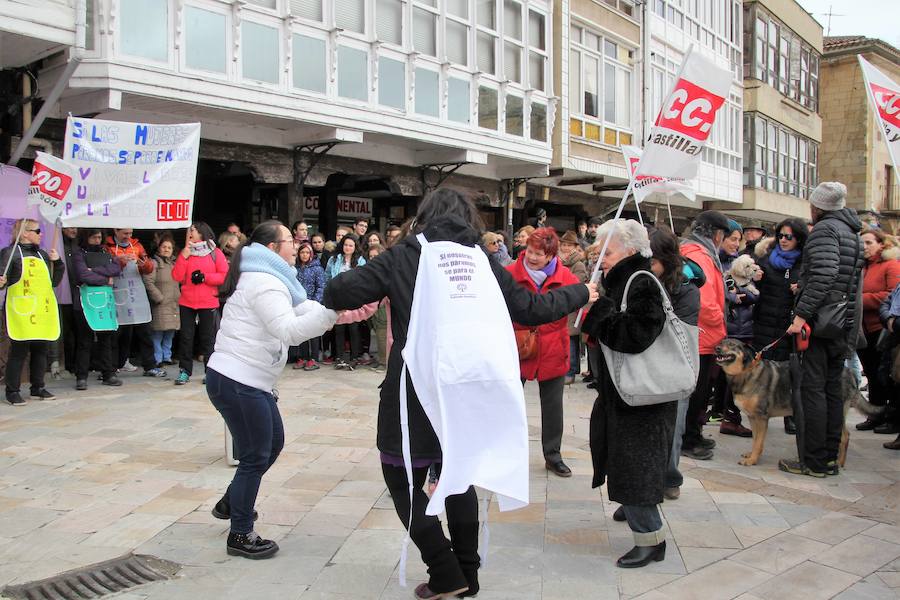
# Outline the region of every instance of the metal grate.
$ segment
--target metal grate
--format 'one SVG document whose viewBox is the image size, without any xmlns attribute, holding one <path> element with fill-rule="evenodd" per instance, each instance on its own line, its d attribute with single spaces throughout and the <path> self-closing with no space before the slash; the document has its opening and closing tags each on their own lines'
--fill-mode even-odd
<svg viewBox="0 0 900 600">
<path fill-rule="evenodd" d="M 170 579 L 180 570 L 181 565 L 151 556 L 129 554 L 118 558 L 63 573 L 49 578 L 20 585 L 7 586 L 0 592 L 0 596 L 16 600 L 77 600 L 97 598 L 113 594 L 151 582 Z"/>
</svg>

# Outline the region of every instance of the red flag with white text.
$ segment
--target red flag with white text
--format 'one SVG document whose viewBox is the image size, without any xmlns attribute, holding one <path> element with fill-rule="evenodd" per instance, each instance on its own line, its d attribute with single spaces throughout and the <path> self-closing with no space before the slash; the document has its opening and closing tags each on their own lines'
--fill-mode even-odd
<svg viewBox="0 0 900 600">
<path fill-rule="evenodd" d="M 884 133 L 885 140 L 895 171 L 898 163 L 897 158 L 900 154 L 900 87 L 892 80 L 860 55 L 857 56 L 863 73 L 867 94 L 875 110 L 876 116 Z"/>
</svg>

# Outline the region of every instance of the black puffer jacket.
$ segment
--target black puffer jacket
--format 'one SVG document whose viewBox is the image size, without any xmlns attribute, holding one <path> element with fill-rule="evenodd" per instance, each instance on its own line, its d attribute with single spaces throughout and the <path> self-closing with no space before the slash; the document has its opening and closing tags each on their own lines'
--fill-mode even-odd
<svg viewBox="0 0 900 600">
<path fill-rule="evenodd" d="M 337 310 L 352 309 L 388 297 L 390 301 L 393 342 L 388 360 L 386 376 L 381 388 L 377 432 L 377 445 L 380 451 L 395 456 L 402 456 L 399 394 L 402 363 L 401 352 L 406 344 L 421 247 L 415 236 L 410 235 L 364 266 L 341 274 L 331 280 L 325 290 L 322 303 L 327 307 Z M 534 294 L 517 284 L 507 270 L 494 261 L 489 261 L 507 305 L 512 321 L 528 325 L 539 325 L 560 319 L 588 303 L 588 288 L 582 284 L 567 286 L 542 294 Z M 410 442 L 412 458 L 437 458 L 441 456 L 440 444 L 416 396 L 412 382 L 408 378 Z M 430 241 L 453 241 L 470 246 L 478 245 L 480 234 L 460 219 L 444 218 L 427 226 L 424 235 Z M 484 344 L 491 344 L 492 340 L 486 339 Z"/>
<path fill-rule="evenodd" d="M 811 322 L 822 306 L 848 292 L 849 298 L 856 298 L 860 275 L 864 260 L 862 244 L 859 234 L 861 223 L 854 209 L 845 208 L 840 210 L 824 213 L 816 223 L 804 247 L 803 266 L 800 282 L 800 288 L 794 313 Z M 848 305 L 845 329 L 849 333 L 858 330 L 857 306 L 855 302 Z"/>
<path fill-rule="evenodd" d="M 789 287 L 799 282 L 802 257 L 798 258 L 793 267 L 785 270 L 777 268 L 770 263 L 771 250 L 774 246 L 774 238 L 768 238 L 757 245 L 757 262 L 763 273 L 763 278 L 756 284 L 759 291 L 759 299 L 754 308 L 753 325 L 753 348 L 760 349 L 782 336 L 790 325 L 795 296 Z M 788 360 L 792 351 L 791 338 L 785 337 L 765 354 L 765 358 L 780 361 Z"/>
</svg>

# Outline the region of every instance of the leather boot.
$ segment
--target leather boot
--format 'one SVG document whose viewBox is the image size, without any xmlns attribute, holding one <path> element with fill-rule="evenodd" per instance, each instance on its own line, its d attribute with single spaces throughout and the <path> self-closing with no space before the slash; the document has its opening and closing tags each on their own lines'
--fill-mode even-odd
<svg viewBox="0 0 900 600">
<path fill-rule="evenodd" d="M 645 566 L 652 561 L 661 561 L 665 559 L 666 543 L 667 542 L 663 541 L 659 544 L 654 546 L 636 546 L 627 553 L 618 559 L 616 565 L 621 568 L 637 568 Z"/>
<path fill-rule="evenodd" d="M 277 543 L 271 540 L 262 539 L 259 535 L 252 531 L 245 534 L 230 532 L 226 544 L 227 554 L 235 556 L 240 556 L 252 559 L 265 559 L 274 555 L 279 549 Z"/>
<path fill-rule="evenodd" d="M 784 420 L 784 429 L 786 434 L 791 435 L 796 435 L 796 424 L 793 416 L 785 416 L 783 420 Z"/>
<path fill-rule="evenodd" d="M 230 503 L 228 499 L 228 492 L 216 503 L 211 512 L 214 517 L 219 519 L 228 520 L 230 519 Z M 255 509 L 253 512 L 253 519 L 254 521 L 258 520 L 258 513 Z"/>
</svg>

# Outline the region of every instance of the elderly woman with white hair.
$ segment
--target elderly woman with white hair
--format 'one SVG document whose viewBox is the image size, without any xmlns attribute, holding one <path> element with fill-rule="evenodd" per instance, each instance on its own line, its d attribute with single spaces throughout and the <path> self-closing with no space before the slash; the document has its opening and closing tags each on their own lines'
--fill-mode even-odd
<svg viewBox="0 0 900 600">
<path fill-rule="evenodd" d="M 642 407 L 631 407 L 621 399 L 601 354 L 593 368 L 598 380 L 598 394 L 590 419 L 590 445 L 594 469 L 593 488 L 607 482 L 609 499 L 620 503 L 635 540 L 635 547 L 617 560 L 617 566 L 624 568 L 640 567 L 664 559 L 666 547 L 663 525 L 657 505 L 663 501 L 666 469 L 673 438 L 677 403 L 673 402 Z M 581 331 L 618 352 L 637 354 L 647 350 L 662 332 L 666 318 L 659 286 L 647 274 L 636 277 L 628 290 L 627 309 L 622 311 L 621 306 L 628 279 L 638 271 L 651 272 L 651 251 L 647 230 L 635 220 L 620 220 L 603 224 L 598 231 L 597 241 L 610 237 L 608 248 L 601 262 L 604 295 L 592 306 L 585 318 Z"/>
</svg>

